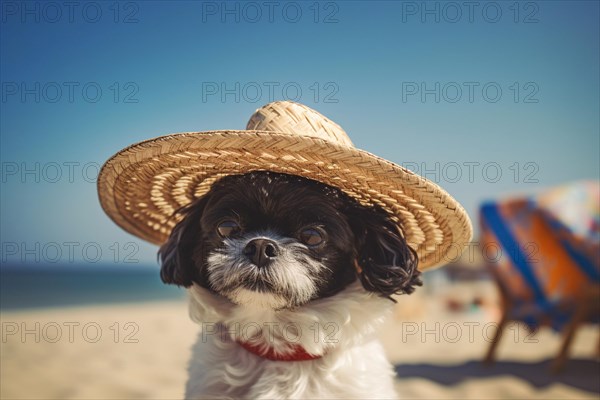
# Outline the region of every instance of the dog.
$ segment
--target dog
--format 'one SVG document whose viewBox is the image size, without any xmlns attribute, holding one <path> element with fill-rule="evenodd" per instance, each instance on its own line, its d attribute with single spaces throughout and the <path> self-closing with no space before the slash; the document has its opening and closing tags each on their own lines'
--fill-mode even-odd
<svg viewBox="0 0 600 400">
<path fill-rule="evenodd" d="M 226 176 L 213 183 L 208 193 L 177 212 L 182 218 L 159 251 L 162 282 L 187 287 L 190 295 L 190 317 L 202 327 L 197 342 L 193 347 L 185 398 L 242 398 L 246 399 L 315 398 L 396 398 L 393 369 L 376 337 L 379 327 L 392 308 L 395 294 L 411 294 L 421 283 L 417 254 L 406 242 L 397 222 L 380 206 L 363 204 L 340 189 L 303 177 L 265 171 L 256 171 L 243 174 Z"/>
</svg>

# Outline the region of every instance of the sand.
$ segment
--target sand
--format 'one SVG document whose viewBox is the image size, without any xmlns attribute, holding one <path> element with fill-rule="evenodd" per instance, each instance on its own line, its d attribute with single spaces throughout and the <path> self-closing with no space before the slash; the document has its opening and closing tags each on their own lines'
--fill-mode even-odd
<svg viewBox="0 0 600 400">
<path fill-rule="evenodd" d="M 63 308 L 1 313 L 2 333 L 0 363 L 1 399 L 165 399 L 182 398 L 190 346 L 195 340 L 199 328 L 188 319 L 186 303 L 180 301 Z M 550 331 L 541 331 L 533 338 L 528 338 L 526 330 L 513 328 L 498 348 L 498 361 L 493 367 L 485 368 L 480 363 L 493 331 L 497 310 L 490 306 L 451 313 L 444 309 L 443 302 L 447 297 L 458 298 L 468 292 L 453 284 L 452 292 L 438 291 L 434 299 L 427 290 L 409 297 L 404 297 L 381 333 L 389 358 L 397 367 L 398 375 L 397 386 L 402 398 L 437 399 L 597 399 L 600 391 L 600 365 L 594 358 L 598 337 L 598 330 L 592 326 L 580 330 L 573 347 L 573 358 L 562 375 L 553 375 L 548 368 L 548 361 L 555 357 L 561 338 Z M 470 285 L 468 293 L 482 293 L 488 302 L 493 291 L 489 286 L 474 287 Z"/>
</svg>

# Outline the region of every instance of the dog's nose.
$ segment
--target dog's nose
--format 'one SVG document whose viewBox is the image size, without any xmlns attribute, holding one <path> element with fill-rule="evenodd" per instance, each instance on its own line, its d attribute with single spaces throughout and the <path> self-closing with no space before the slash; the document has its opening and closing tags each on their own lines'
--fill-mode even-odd
<svg viewBox="0 0 600 400">
<path fill-rule="evenodd" d="M 247 244 L 243 250 L 243 254 L 251 260 L 256 266 L 261 267 L 265 267 L 274 260 L 277 256 L 279 251 L 276 243 L 268 239 L 254 239 Z"/>
</svg>

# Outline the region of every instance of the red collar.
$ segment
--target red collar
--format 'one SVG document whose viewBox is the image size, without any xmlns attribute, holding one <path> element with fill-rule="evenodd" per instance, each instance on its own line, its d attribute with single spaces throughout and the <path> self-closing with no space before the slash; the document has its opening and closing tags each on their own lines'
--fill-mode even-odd
<svg viewBox="0 0 600 400">
<path fill-rule="evenodd" d="M 318 359 L 322 357 L 321 355 L 312 355 L 307 352 L 302 346 L 298 345 L 292 345 L 293 351 L 292 353 L 282 354 L 275 353 L 274 347 L 269 347 L 267 351 L 261 350 L 260 346 L 246 342 L 238 341 L 238 344 L 246 350 L 251 353 L 264 358 L 268 359 L 272 361 L 302 361 Z"/>
</svg>

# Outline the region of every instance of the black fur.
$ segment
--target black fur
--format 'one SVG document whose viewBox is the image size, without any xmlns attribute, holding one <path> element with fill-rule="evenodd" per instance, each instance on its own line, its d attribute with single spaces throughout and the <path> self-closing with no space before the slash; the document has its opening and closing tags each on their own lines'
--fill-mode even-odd
<svg viewBox="0 0 600 400">
<path fill-rule="evenodd" d="M 161 246 L 158 253 L 159 259 L 161 263 L 161 270 L 160 274 L 161 278 L 164 283 L 187 287 L 191 286 L 194 281 L 198 281 L 200 270 L 195 266 L 193 254 L 200 237 L 200 219 L 203 213 L 208 197 L 203 197 L 176 212 L 184 218 L 176 226 L 171 233 L 168 241 Z"/>
<path fill-rule="evenodd" d="M 162 265 L 161 278 L 166 283 L 189 287 L 194 282 L 211 290 L 207 273 L 207 258 L 211 251 L 222 247 L 222 239 L 216 234 L 215 225 L 225 217 L 235 216 L 247 233 L 268 229 L 282 236 L 297 239 L 297 230 L 306 225 L 320 225 L 326 232 L 326 239 L 322 245 L 309 251 L 310 256 L 324 265 L 317 276 L 311 277 L 319 284 L 317 297 L 327 297 L 339 292 L 358 277 L 366 289 L 386 297 L 396 294 L 413 292 L 415 286 L 421 285 L 415 251 L 407 245 L 402 233 L 385 211 L 378 207 L 365 207 L 338 189 L 313 180 L 291 175 L 269 172 L 252 172 L 247 174 L 227 176 L 213 184 L 210 191 L 200 199 L 178 211 L 183 218 L 173 230 L 168 240 L 159 250 L 159 257 Z M 362 271 L 357 273 L 355 261 Z"/>
<path fill-rule="evenodd" d="M 367 290 L 379 293 L 384 296 L 389 297 L 394 294 L 410 294 L 415 290 L 415 286 L 421 286 L 420 272 L 417 268 L 418 264 L 418 257 L 416 253 L 406 242 L 402 233 L 384 210 L 377 207 L 368 208 L 360 206 L 353 207 L 349 213 L 351 222 L 357 242 L 357 261 L 360 268 L 359 276 L 363 285 Z"/>
</svg>

